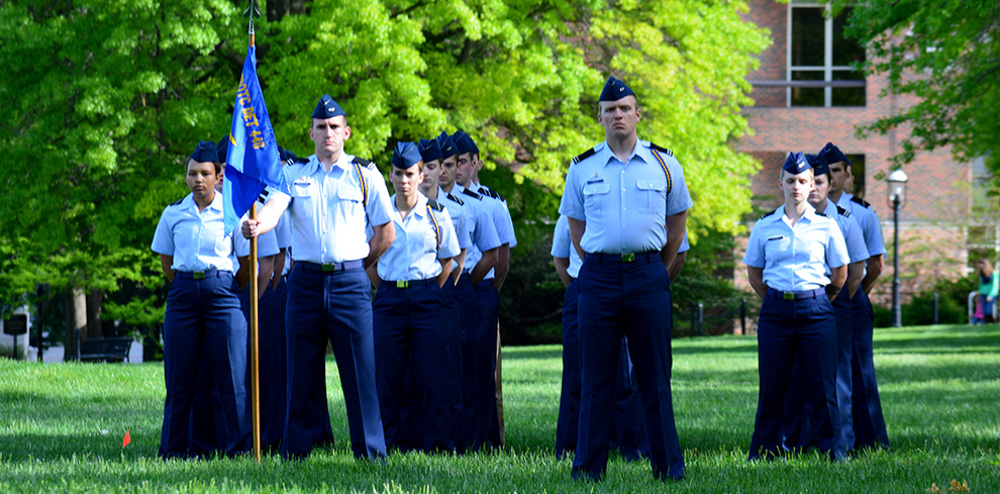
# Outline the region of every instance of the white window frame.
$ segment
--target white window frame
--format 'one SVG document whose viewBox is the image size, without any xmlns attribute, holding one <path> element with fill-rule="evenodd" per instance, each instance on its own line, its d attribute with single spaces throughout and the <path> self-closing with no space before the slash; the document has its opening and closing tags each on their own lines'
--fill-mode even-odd
<svg viewBox="0 0 1000 494">
<path fill-rule="evenodd" d="M 847 70 L 852 70 L 852 66 L 833 66 L 833 19 L 828 16 L 824 16 L 824 66 L 792 66 L 792 57 L 793 41 L 792 34 L 793 8 L 814 8 L 828 10 L 827 6 L 815 0 L 791 0 L 787 6 L 787 10 L 786 57 L 787 62 L 786 75 L 786 80 L 792 82 L 792 72 L 805 70 L 816 71 L 822 70 L 824 75 L 823 81 L 828 82 L 833 81 L 832 76 L 834 71 Z M 832 87 L 828 86 L 824 88 L 824 103 L 823 108 L 832 108 Z M 786 107 L 792 108 L 792 87 L 787 87 L 786 92 Z"/>
</svg>

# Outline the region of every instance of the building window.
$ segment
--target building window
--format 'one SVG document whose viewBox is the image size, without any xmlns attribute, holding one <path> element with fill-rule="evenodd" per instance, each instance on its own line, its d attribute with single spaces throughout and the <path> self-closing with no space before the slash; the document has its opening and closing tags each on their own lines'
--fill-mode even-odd
<svg viewBox="0 0 1000 494">
<path fill-rule="evenodd" d="M 865 61 L 864 48 L 843 35 L 850 9 L 846 9 L 836 18 L 829 19 L 824 16 L 826 8 L 815 1 L 793 0 L 789 8 L 789 54 L 788 81 L 814 81 L 825 83 L 837 81 L 865 81 L 864 73 L 851 67 L 852 63 Z M 865 87 L 833 87 L 817 83 L 816 87 L 792 87 L 788 88 L 790 106 L 830 107 L 835 106 L 866 106 Z"/>
</svg>

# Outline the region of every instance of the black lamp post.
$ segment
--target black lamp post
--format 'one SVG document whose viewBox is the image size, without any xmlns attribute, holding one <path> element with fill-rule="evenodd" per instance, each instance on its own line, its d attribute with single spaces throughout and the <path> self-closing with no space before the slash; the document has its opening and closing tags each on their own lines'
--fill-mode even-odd
<svg viewBox="0 0 1000 494">
<path fill-rule="evenodd" d="M 887 179 L 888 185 L 888 201 L 893 210 L 894 236 L 894 245 L 893 266 L 894 264 L 892 303 L 893 320 L 892 327 L 902 327 L 900 298 L 899 255 L 899 209 L 905 205 L 905 195 L 906 183 L 908 179 L 907 175 L 900 168 L 891 172 Z"/>
</svg>

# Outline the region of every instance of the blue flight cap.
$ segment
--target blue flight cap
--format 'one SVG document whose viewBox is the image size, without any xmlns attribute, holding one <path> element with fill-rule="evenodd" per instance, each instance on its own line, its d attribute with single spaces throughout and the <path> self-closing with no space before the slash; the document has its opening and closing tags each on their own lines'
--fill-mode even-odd
<svg viewBox="0 0 1000 494">
<path fill-rule="evenodd" d="M 219 153 L 215 141 L 207 141 L 201 140 L 190 157 L 190 159 L 199 162 L 219 162 Z"/>
<path fill-rule="evenodd" d="M 222 138 L 217 144 L 217 154 L 219 163 L 226 163 L 229 145 L 229 136 L 227 135 Z"/>
<path fill-rule="evenodd" d="M 436 138 L 440 149 L 442 159 L 446 159 L 459 153 L 456 145 L 450 136 L 447 133 L 443 132 Z"/>
<path fill-rule="evenodd" d="M 425 139 L 421 139 L 418 144 L 417 147 L 422 159 L 426 163 L 441 159 L 442 155 L 440 147 L 436 139 L 429 140 Z"/>
<path fill-rule="evenodd" d="M 830 173 L 830 171 L 827 160 L 822 154 L 817 155 L 809 154 L 805 154 L 806 158 L 810 165 L 813 169 L 816 176 Z"/>
<path fill-rule="evenodd" d="M 458 154 L 462 154 L 469 153 L 478 154 L 479 150 L 470 136 L 462 131 L 457 131 L 452 137 L 452 138 L 456 145 L 458 150 Z"/>
<path fill-rule="evenodd" d="M 785 171 L 793 175 L 798 175 L 810 169 L 811 165 L 803 153 L 799 152 L 789 153 L 789 154 L 782 168 Z"/>
<path fill-rule="evenodd" d="M 835 163 L 843 161 L 849 166 L 852 164 L 846 156 L 838 147 L 830 142 L 828 142 L 818 154 L 819 156 L 823 156 L 828 164 L 831 163 Z"/>
<path fill-rule="evenodd" d="M 324 94 L 320 99 L 312 115 L 312 118 L 321 119 L 326 119 L 346 114 L 337 102 L 332 99 L 328 94 Z"/>
<path fill-rule="evenodd" d="M 635 93 L 622 81 L 611 76 L 606 83 L 599 98 L 599 101 L 616 101 L 627 96 L 635 96 Z"/>
<path fill-rule="evenodd" d="M 391 162 L 394 167 L 402 169 L 407 169 L 415 165 L 422 160 L 421 155 L 416 146 L 413 142 L 401 142 L 403 141 L 397 143 Z"/>
</svg>

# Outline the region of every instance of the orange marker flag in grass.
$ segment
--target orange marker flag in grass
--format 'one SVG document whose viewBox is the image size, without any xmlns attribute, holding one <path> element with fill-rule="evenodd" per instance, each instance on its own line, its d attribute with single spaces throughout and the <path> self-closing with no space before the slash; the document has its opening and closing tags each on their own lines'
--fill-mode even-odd
<svg viewBox="0 0 1000 494">
<path fill-rule="evenodd" d="M 130 444 L 131 440 L 129 429 L 126 429 L 126 433 L 124 437 L 123 436 L 122 447 L 123 448 Z"/>
</svg>

